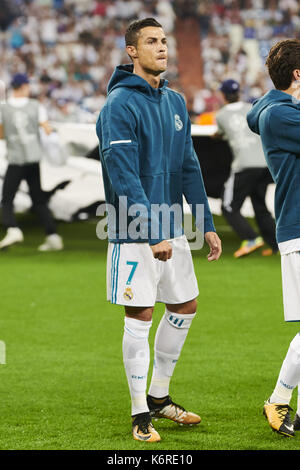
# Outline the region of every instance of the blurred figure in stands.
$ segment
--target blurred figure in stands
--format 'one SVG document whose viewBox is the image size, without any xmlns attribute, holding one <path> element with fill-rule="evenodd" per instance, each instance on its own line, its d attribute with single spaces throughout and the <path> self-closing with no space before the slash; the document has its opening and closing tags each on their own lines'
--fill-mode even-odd
<svg viewBox="0 0 300 470">
<path fill-rule="evenodd" d="M 6 235 L 0 243 L 1 250 L 15 243 L 23 241 L 24 236 L 16 221 L 13 209 L 13 204 L 15 196 L 22 180 L 25 179 L 28 185 L 33 207 L 45 229 L 46 235 L 45 242 L 37 248 L 41 251 L 55 251 L 63 249 L 63 240 L 57 233 L 54 219 L 47 205 L 44 194 L 41 188 L 39 163 L 42 152 L 40 142 L 39 126 L 41 126 L 47 135 L 51 134 L 52 129 L 47 119 L 47 113 L 38 101 L 29 98 L 29 80 L 25 74 L 16 74 L 12 80 L 13 93 L 7 102 L 0 105 L 0 139 L 6 139 L 8 164 L 2 191 L 2 218 L 3 224 L 7 231 Z"/>
<path fill-rule="evenodd" d="M 227 221 L 242 241 L 240 248 L 233 254 L 237 258 L 245 256 L 263 246 L 265 241 L 271 247 L 261 252 L 265 257 L 279 252 L 275 235 L 275 223 L 273 218 L 266 206 L 265 198 L 268 185 L 273 182 L 266 163 L 260 138 L 249 129 L 246 118 L 247 112 L 252 108 L 251 104 L 240 101 L 239 97 L 240 85 L 234 80 L 230 79 L 223 82 L 220 88 L 226 105 L 216 114 L 217 131 L 214 137 L 226 139 L 231 149 L 233 157 L 230 178 L 225 182 L 222 200 L 222 212 Z M 240 211 L 244 202 L 247 197 L 250 197 L 258 226 L 262 236 L 258 235 Z"/>
</svg>

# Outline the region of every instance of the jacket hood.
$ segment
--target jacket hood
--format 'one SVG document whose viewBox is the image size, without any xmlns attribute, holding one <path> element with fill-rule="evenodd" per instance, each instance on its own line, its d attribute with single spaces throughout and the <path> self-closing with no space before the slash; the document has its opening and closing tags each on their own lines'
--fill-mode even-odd
<svg viewBox="0 0 300 470">
<path fill-rule="evenodd" d="M 132 88 L 146 94 L 150 97 L 157 98 L 159 92 L 163 92 L 163 89 L 167 87 L 168 81 L 164 79 L 160 79 L 160 84 L 158 89 L 153 88 L 148 82 L 138 75 L 133 73 L 133 64 L 126 64 L 117 66 L 108 84 L 108 88 L 107 89 L 108 95 L 117 88 L 121 87 Z"/>
<path fill-rule="evenodd" d="M 275 89 L 273 89 L 265 94 L 263 97 L 255 101 L 254 101 L 252 109 L 248 112 L 247 117 L 248 124 L 251 130 L 256 133 L 260 135 L 259 128 L 259 121 L 260 115 L 265 108 L 272 105 L 276 105 L 282 103 L 293 105 L 297 106 L 299 109 L 299 104 L 293 103 L 293 97 L 285 92 Z"/>
</svg>

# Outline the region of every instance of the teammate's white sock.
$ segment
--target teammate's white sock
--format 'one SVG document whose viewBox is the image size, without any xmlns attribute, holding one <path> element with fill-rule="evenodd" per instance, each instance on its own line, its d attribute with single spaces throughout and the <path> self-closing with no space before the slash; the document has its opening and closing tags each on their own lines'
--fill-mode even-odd
<svg viewBox="0 0 300 470">
<path fill-rule="evenodd" d="M 195 314 L 178 314 L 170 312 L 167 308 L 161 320 L 156 333 L 154 349 L 154 362 L 152 378 L 148 394 L 156 398 L 160 398 L 169 394 L 169 385 L 174 369 L 179 357 L 189 329 Z"/>
<path fill-rule="evenodd" d="M 291 342 L 286 356 L 283 362 L 277 382 L 273 393 L 270 398 L 270 403 L 276 403 L 289 404 L 291 399 L 293 390 L 300 382 L 300 334 L 298 333 Z"/>
<path fill-rule="evenodd" d="M 147 378 L 150 358 L 148 338 L 152 321 L 142 321 L 126 317 L 125 318 L 123 342 L 123 359 L 129 387 L 131 398 L 131 414 L 133 415 L 149 411 L 146 399 Z"/>
</svg>

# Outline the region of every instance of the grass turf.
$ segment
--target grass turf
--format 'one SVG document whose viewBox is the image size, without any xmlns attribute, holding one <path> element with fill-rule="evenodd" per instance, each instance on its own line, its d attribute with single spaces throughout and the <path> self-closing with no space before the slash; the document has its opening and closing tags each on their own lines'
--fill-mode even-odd
<svg viewBox="0 0 300 470">
<path fill-rule="evenodd" d="M 0 253 L 1 285 L 1 301 L 0 338 L 6 345 L 6 365 L 0 365 L 0 449 L 16 449 L 197 450 L 298 450 L 300 446 L 300 433 L 292 440 L 272 432 L 262 414 L 262 407 L 273 388 L 290 341 L 299 329 L 298 324 L 286 324 L 283 320 L 280 267 L 280 256 L 265 258 L 258 252 L 237 261 L 232 255 L 240 242 L 219 217 L 215 218 L 217 230 L 223 241 L 223 256 L 218 262 L 210 263 L 206 262 L 207 246 L 200 252 L 192 252 L 200 290 L 198 311 L 173 377 L 170 392 L 175 401 L 202 415 L 202 423 L 194 428 L 185 428 L 165 420 L 154 423 L 162 438 L 162 442 L 151 445 L 133 441 L 131 434 L 130 405 L 127 383 L 123 369 L 121 347 L 123 328 L 123 309 L 106 302 L 105 274 L 106 256 L 106 242 L 96 239 L 96 222 L 61 224 L 59 229 L 65 240 L 65 251 L 55 253 L 40 253 L 35 249 L 44 237 L 31 215 L 22 218 L 26 242 Z M 163 305 L 157 304 L 155 311 L 149 344 L 153 345 L 155 331 L 163 311 Z M 296 408 L 296 395 L 291 405 Z"/>
</svg>

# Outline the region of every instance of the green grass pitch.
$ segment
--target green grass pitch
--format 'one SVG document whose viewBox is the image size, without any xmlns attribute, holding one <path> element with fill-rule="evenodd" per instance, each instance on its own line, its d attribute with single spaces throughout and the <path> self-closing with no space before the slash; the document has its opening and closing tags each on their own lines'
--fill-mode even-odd
<svg viewBox="0 0 300 470">
<path fill-rule="evenodd" d="M 299 329 L 298 323 L 286 324 L 283 319 L 280 266 L 280 256 L 263 258 L 259 252 L 237 261 L 232 255 L 240 242 L 220 217 L 215 217 L 217 230 L 223 242 L 223 256 L 218 262 L 208 263 L 206 259 L 208 249 L 207 245 L 199 252 L 193 252 L 194 265 L 199 284 L 198 314 L 194 321 L 171 383 L 171 396 L 177 402 L 201 415 L 202 423 L 194 428 L 181 427 L 169 421 L 161 420 L 154 424 L 163 439 L 159 444 L 145 444 L 134 441 L 131 436 L 130 401 L 122 360 L 123 309 L 106 303 L 105 271 L 106 261 L 106 242 L 96 239 L 96 221 L 80 223 L 60 224 L 60 230 L 65 240 L 65 251 L 55 253 L 40 253 L 35 249 L 43 239 L 43 233 L 30 215 L 21 218 L 25 235 L 25 242 L 0 254 L 1 284 L 0 340 L 6 344 L 6 364 L 0 365 L 0 449 L 85 449 L 126 450 L 148 449 L 157 450 L 293 450 L 300 449 L 300 433 L 292 440 L 272 432 L 262 414 L 263 403 L 272 391 L 290 341 Z M 163 311 L 163 305 L 158 304 L 155 309 L 153 325 L 150 336 L 151 351 L 153 344 L 155 331 Z M 296 391 L 291 405 L 296 408 Z"/>
</svg>

